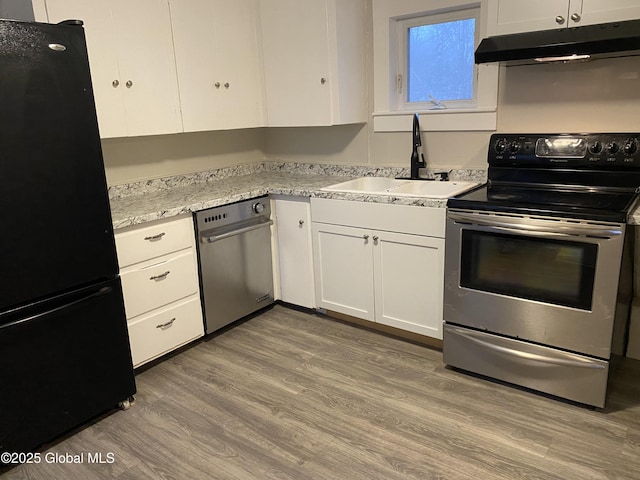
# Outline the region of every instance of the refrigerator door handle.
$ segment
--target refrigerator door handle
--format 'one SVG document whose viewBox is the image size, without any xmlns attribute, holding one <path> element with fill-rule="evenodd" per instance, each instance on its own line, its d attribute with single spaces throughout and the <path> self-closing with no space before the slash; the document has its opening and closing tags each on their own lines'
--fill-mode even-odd
<svg viewBox="0 0 640 480">
<path fill-rule="evenodd" d="M 106 295 L 111 293 L 113 289 L 110 287 L 101 287 L 100 289 L 83 297 L 40 313 L 23 318 L 1 325 L 0 326 L 0 330 L 11 327 L 16 325 L 34 320 L 38 318 L 47 316 L 54 313 L 71 308 L 77 305 L 101 296 Z"/>
</svg>

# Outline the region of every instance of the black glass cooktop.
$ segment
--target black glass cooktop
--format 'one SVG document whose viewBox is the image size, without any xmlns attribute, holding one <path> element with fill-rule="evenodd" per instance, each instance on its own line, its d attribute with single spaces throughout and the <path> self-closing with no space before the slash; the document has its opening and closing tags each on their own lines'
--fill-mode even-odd
<svg viewBox="0 0 640 480">
<path fill-rule="evenodd" d="M 595 191 L 586 189 L 582 191 L 557 189 L 553 188 L 506 186 L 489 184 L 455 198 L 448 199 L 448 207 L 508 213 L 508 212 L 560 217 L 565 217 L 607 221 L 626 222 L 628 213 L 635 202 L 636 196 L 635 192 Z"/>
<path fill-rule="evenodd" d="M 640 186 L 640 132 L 630 133 L 525 134 L 497 133 L 491 136 L 487 155 L 488 169 L 488 183 L 484 186 L 448 201 L 447 207 L 487 211 L 618 222 L 626 222 L 628 214 L 635 206 Z"/>
</svg>

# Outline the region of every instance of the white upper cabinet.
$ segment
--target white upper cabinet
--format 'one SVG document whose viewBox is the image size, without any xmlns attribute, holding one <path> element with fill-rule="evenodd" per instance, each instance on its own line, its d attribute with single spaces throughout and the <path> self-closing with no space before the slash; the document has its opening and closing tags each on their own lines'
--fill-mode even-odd
<svg viewBox="0 0 640 480">
<path fill-rule="evenodd" d="M 569 15 L 570 25 L 574 23 L 572 17 L 575 12 L 581 17 L 578 21 L 580 25 L 604 23 L 634 19 L 640 18 L 640 2 L 637 0 L 583 0 L 580 2 L 573 0 L 572 4 L 576 4 L 576 12 L 570 11 Z M 582 8 L 581 12 L 577 11 L 578 6 Z"/>
<path fill-rule="evenodd" d="M 527 0 L 489 0 L 488 4 L 489 26 L 489 35 L 499 35 L 588 25 L 640 18 L 640 3 L 636 0 L 539 0 L 535 1 Z"/>
<path fill-rule="evenodd" d="M 171 16 L 184 131 L 195 131 L 257 127 L 264 126 L 264 115 L 258 33 L 259 27 L 257 18 L 258 0 L 170 0 Z"/>
<path fill-rule="evenodd" d="M 317 126 L 367 122 L 365 63 L 365 2 L 361 0 L 260 0 L 260 19 L 267 119 L 267 126 Z"/>
<path fill-rule="evenodd" d="M 49 22 L 54 23 L 67 19 L 79 19 L 84 21 L 98 121 L 102 138 L 176 133 L 182 131 L 181 116 L 168 0 L 137 0 L 133 2 L 122 0 L 46 0 L 46 9 Z"/>
</svg>

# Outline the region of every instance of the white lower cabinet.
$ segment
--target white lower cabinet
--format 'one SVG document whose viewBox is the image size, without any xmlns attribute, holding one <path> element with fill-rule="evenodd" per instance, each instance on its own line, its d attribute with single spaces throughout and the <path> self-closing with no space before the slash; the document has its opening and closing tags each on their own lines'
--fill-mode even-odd
<svg viewBox="0 0 640 480">
<path fill-rule="evenodd" d="M 201 307 L 199 298 L 190 298 L 185 301 L 180 301 L 154 311 L 146 315 L 142 315 L 129 321 L 129 334 L 132 347 L 132 357 L 134 366 L 138 366 L 203 335 L 203 329 L 202 322 L 195 321 L 201 316 Z"/>
<path fill-rule="evenodd" d="M 374 241 L 373 249 L 375 288 L 375 321 L 380 323 L 442 340 L 443 305 L 444 239 L 387 232 L 373 232 L 373 236 L 378 236 L 380 240 Z"/>
<path fill-rule="evenodd" d="M 310 207 L 310 201 L 308 197 L 300 197 L 282 196 L 276 195 L 273 199 L 277 237 L 276 262 L 277 282 L 279 286 L 279 299 L 285 302 L 309 308 L 315 308 L 315 295 L 313 271 Z"/>
<path fill-rule="evenodd" d="M 374 321 L 374 293 L 373 262 L 371 238 L 371 231 L 362 229 L 329 224 L 313 223 L 314 259 L 314 267 L 316 274 L 316 293 L 317 303 L 319 307 L 350 315 L 367 320 Z"/>
<path fill-rule="evenodd" d="M 138 264 L 132 269 L 123 270 L 121 278 L 126 309 L 128 318 L 132 318 L 156 308 L 161 305 L 184 298 L 198 292 L 198 278 L 194 273 L 197 269 L 193 253 L 189 249 Z"/>
<path fill-rule="evenodd" d="M 115 236 L 134 368 L 140 366 L 204 335 L 204 329 L 200 299 L 196 249 L 192 217 L 190 215 L 116 230 Z"/>
<path fill-rule="evenodd" d="M 319 307 L 442 340 L 445 209 L 344 201 L 314 198 L 311 203 L 312 207 L 316 302 Z"/>
</svg>

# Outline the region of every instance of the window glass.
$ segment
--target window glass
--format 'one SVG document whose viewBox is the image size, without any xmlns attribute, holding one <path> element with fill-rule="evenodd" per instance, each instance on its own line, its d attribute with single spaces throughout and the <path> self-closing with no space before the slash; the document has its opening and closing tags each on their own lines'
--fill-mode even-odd
<svg viewBox="0 0 640 480">
<path fill-rule="evenodd" d="M 434 106 L 443 101 L 473 99 L 474 80 L 475 17 L 460 20 L 409 27 L 407 43 L 407 102 L 431 102 Z"/>
</svg>

